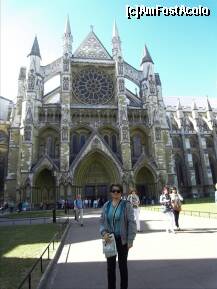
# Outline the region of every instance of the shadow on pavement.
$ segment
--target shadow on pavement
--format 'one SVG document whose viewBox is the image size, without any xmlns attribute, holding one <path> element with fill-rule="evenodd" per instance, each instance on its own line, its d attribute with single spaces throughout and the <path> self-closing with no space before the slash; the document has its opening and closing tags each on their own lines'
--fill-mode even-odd
<svg viewBox="0 0 217 289">
<path fill-rule="evenodd" d="M 207 289 L 216 289 L 217 279 L 216 271 L 217 259 L 194 259 L 190 260 L 186 259 L 180 260 L 142 260 L 128 261 L 129 281 L 129 289 Z M 58 273 L 48 289 L 103 289 L 107 288 L 106 269 L 106 262 L 85 262 L 81 263 L 77 262 L 75 263 L 57 264 Z M 117 285 L 119 285 L 119 273 L 117 273 Z"/>
</svg>

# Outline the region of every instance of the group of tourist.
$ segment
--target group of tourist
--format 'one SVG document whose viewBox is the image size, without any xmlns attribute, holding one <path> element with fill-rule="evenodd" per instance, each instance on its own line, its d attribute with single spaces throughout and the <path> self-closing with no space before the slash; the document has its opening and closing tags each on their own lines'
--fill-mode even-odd
<svg viewBox="0 0 217 289">
<path fill-rule="evenodd" d="M 176 187 L 172 187 L 171 191 L 168 186 L 165 186 L 160 197 L 160 203 L 162 206 L 162 212 L 164 213 L 166 220 L 166 232 L 171 233 L 175 233 L 174 229 L 176 225 L 176 230 L 180 230 L 179 223 L 179 216 L 181 209 L 183 198 L 178 192 Z"/>
</svg>

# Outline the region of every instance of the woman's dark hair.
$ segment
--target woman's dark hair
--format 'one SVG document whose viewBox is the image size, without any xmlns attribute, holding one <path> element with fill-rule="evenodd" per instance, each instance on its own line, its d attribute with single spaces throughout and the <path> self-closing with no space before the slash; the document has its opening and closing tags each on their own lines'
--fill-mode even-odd
<svg viewBox="0 0 217 289">
<path fill-rule="evenodd" d="M 110 192 L 112 192 L 113 187 L 118 187 L 122 194 L 123 192 L 123 186 L 120 184 L 111 184 L 110 188 Z"/>
</svg>

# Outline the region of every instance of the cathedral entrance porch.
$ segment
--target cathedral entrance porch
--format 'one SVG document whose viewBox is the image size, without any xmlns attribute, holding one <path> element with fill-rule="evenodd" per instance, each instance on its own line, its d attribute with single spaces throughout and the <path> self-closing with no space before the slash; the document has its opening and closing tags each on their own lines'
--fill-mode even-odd
<svg viewBox="0 0 217 289">
<path fill-rule="evenodd" d="M 118 170 L 115 164 L 106 156 L 102 153 L 97 151 L 89 154 L 83 159 L 81 161 L 75 171 L 74 179 L 74 183 L 78 186 L 83 186 L 83 198 L 92 199 L 90 200 L 102 198 L 105 202 L 109 197 L 109 188 L 112 183 L 116 183 L 120 181 L 120 178 Z"/>
<path fill-rule="evenodd" d="M 48 208 L 54 205 L 56 200 L 56 191 L 55 178 L 51 170 L 47 169 L 43 169 L 36 177 L 35 184 L 32 189 L 32 199 L 31 201 L 33 205 L 34 203 L 34 207 L 38 207 L 42 203 L 44 204 L 45 208 Z"/>
</svg>

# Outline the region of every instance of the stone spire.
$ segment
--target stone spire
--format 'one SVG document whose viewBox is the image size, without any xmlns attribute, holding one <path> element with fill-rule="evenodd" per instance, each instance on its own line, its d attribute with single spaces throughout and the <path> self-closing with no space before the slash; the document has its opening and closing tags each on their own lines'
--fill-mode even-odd
<svg viewBox="0 0 217 289">
<path fill-rule="evenodd" d="M 66 54 L 72 55 L 72 44 L 73 38 L 71 33 L 71 29 L 70 25 L 69 16 L 67 16 L 66 25 L 65 24 L 65 29 L 63 37 L 63 54 L 64 54 L 68 53 Z"/>
<path fill-rule="evenodd" d="M 148 78 L 148 76 L 152 75 L 153 78 L 154 74 L 154 63 L 151 57 L 146 45 L 145 46 L 143 56 L 141 64 L 142 70 L 143 70 L 144 78 Z"/>
<path fill-rule="evenodd" d="M 208 97 L 207 95 L 206 104 L 206 111 L 212 111 L 212 108 L 209 101 Z"/>
<path fill-rule="evenodd" d="M 37 37 L 36 35 L 34 41 L 30 54 L 27 55 L 30 56 L 36 56 L 40 57 L 41 60 L 41 58 L 40 51 L 38 42 Z"/>
<path fill-rule="evenodd" d="M 112 36 L 112 40 L 113 50 L 112 48 L 113 57 L 118 56 L 122 56 L 121 46 L 121 42 L 117 26 L 116 21 L 114 21 L 113 30 Z"/>
<path fill-rule="evenodd" d="M 32 46 L 31 52 L 28 55 L 29 58 L 30 56 L 29 69 L 29 73 L 31 70 L 31 73 L 39 73 L 40 75 L 40 66 L 41 58 L 39 46 L 37 37 L 36 35 Z"/>
<path fill-rule="evenodd" d="M 143 58 L 142 59 L 141 65 L 144 63 L 148 63 L 146 62 L 154 64 L 153 60 L 152 59 L 148 50 L 147 46 L 145 45 Z"/>
<path fill-rule="evenodd" d="M 112 37 L 114 38 L 115 37 L 120 39 L 118 30 L 117 25 L 115 19 L 114 21 L 113 28 L 113 32 Z"/>
</svg>

